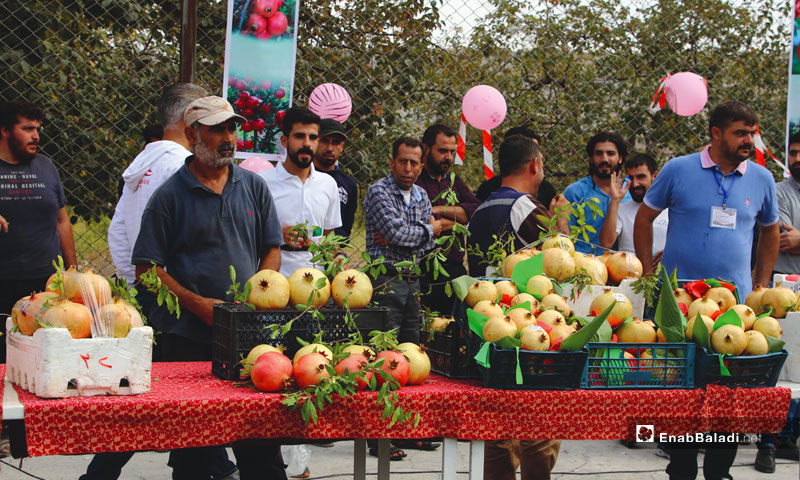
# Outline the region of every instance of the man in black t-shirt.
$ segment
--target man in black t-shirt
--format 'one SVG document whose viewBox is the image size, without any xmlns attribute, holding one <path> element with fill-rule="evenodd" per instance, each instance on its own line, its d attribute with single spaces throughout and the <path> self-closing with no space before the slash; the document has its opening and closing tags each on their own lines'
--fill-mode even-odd
<svg viewBox="0 0 800 480">
<path fill-rule="evenodd" d="M 63 257 L 66 266 L 71 266 L 77 263 L 72 230 L 66 208 L 66 199 L 59 175 L 51 159 L 38 153 L 40 123 L 45 115 L 36 105 L 27 102 L 5 101 L 0 104 L 0 314 L 9 314 L 16 301 L 32 292 L 45 290 L 47 278 L 54 272 L 52 263 L 60 253 Z M 5 363 L 5 340 L 0 345 L 0 363 Z"/>
<path fill-rule="evenodd" d="M 336 234 L 344 237 L 349 238 L 358 204 L 358 188 L 355 180 L 343 172 L 337 163 L 343 151 L 346 140 L 346 136 L 342 123 L 330 118 L 321 119 L 319 134 L 319 141 L 314 160 L 314 165 L 317 170 L 322 171 L 330 175 L 337 183 L 340 200 L 342 226 L 334 229 Z"/>
</svg>

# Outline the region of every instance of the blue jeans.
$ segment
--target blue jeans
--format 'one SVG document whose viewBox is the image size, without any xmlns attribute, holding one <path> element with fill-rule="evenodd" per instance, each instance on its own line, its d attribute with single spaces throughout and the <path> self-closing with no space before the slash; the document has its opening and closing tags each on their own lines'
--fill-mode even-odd
<svg viewBox="0 0 800 480">
<path fill-rule="evenodd" d="M 785 425 L 781 432 L 777 433 L 765 433 L 761 435 L 761 441 L 756 443 L 758 448 L 768 447 L 770 446 L 775 447 L 779 440 L 787 441 L 795 443 L 800 435 L 800 399 L 792 399 L 790 405 Z"/>
</svg>

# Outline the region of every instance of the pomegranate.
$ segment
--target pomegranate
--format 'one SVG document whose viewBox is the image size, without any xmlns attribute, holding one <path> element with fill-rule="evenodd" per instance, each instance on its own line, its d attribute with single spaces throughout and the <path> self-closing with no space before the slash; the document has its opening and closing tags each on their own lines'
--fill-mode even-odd
<svg viewBox="0 0 800 480">
<path fill-rule="evenodd" d="M 679 303 L 683 303 L 688 306 L 692 303 L 693 299 L 689 293 L 683 288 L 678 288 L 673 291 L 677 302 Z"/>
<path fill-rule="evenodd" d="M 657 338 L 657 334 L 655 328 L 648 323 L 640 320 L 634 320 L 622 324 L 617 330 L 618 341 L 622 343 L 649 343 L 656 342 Z"/>
<path fill-rule="evenodd" d="M 496 342 L 507 336 L 513 338 L 516 336 L 517 331 L 517 327 L 513 320 L 509 316 L 501 315 L 497 315 L 489 318 L 484 325 L 482 331 L 483 339 L 487 342 Z"/>
<path fill-rule="evenodd" d="M 330 284 L 327 278 L 322 272 L 314 268 L 301 268 L 294 271 L 288 279 L 290 290 L 290 303 L 295 308 L 299 305 L 309 305 L 309 300 L 312 306 L 318 309 L 326 304 L 330 296 Z M 319 282 L 322 288 L 317 288 Z"/>
<path fill-rule="evenodd" d="M 508 280 L 504 280 L 498 282 L 494 284 L 497 290 L 498 296 L 502 297 L 503 295 L 507 295 L 510 297 L 514 297 L 519 293 L 517 288 L 515 284 Z"/>
<path fill-rule="evenodd" d="M 318 384 L 320 380 L 331 376 L 326 367 L 330 362 L 328 358 L 319 353 L 309 353 L 298 360 L 295 364 L 293 370 L 293 375 L 299 388 L 305 388 L 314 386 Z"/>
<path fill-rule="evenodd" d="M 524 248 L 516 252 L 525 255 L 529 258 L 531 258 L 541 253 L 541 250 L 534 248 L 530 247 L 532 248 Z"/>
<path fill-rule="evenodd" d="M 532 295 L 539 298 L 542 298 L 547 295 L 554 292 L 552 281 L 547 277 L 543 275 L 533 275 L 528 281 L 526 285 L 526 290 Z"/>
<path fill-rule="evenodd" d="M 667 341 L 664 334 L 662 329 L 658 329 L 656 330 L 657 342 L 663 343 L 666 343 Z"/>
<path fill-rule="evenodd" d="M 511 303 L 511 307 L 522 303 L 529 302 L 531 306 L 530 311 L 534 312 L 538 309 L 539 305 L 539 301 L 533 296 L 527 293 L 520 293 L 513 297 Z"/>
<path fill-rule="evenodd" d="M 143 326 L 141 317 L 137 309 L 128 303 L 118 299 L 115 303 L 105 305 L 97 311 L 97 320 L 103 324 L 107 334 L 114 338 L 122 338 L 126 337 L 132 328 Z"/>
<path fill-rule="evenodd" d="M 280 6 L 281 0 L 256 0 L 249 6 L 248 10 L 252 11 L 257 14 L 267 18 L 271 17 L 277 13 Z"/>
<path fill-rule="evenodd" d="M 763 294 L 766 290 L 760 284 L 756 284 L 751 292 L 747 296 L 745 300 L 745 304 L 751 308 L 757 316 L 764 313 L 761 308 L 761 298 Z"/>
<path fill-rule="evenodd" d="M 487 317 L 490 317 L 499 315 L 503 315 L 503 310 L 501 306 L 493 301 L 487 300 L 480 300 L 472 309 L 477 313 Z"/>
<path fill-rule="evenodd" d="M 425 347 L 409 342 L 398 344 L 397 350 L 405 356 L 409 363 L 409 374 L 407 384 L 412 385 L 421 385 L 427 379 L 430 373 L 431 363 L 429 358 L 425 351 Z"/>
<path fill-rule="evenodd" d="M 250 375 L 252 382 L 258 390 L 268 392 L 276 392 L 282 390 L 287 387 L 291 380 L 293 373 L 292 362 L 284 355 L 278 352 L 270 351 L 259 356 L 252 368 Z"/>
<path fill-rule="evenodd" d="M 552 278 L 560 282 L 574 275 L 575 269 L 575 262 L 568 251 L 560 248 L 550 248 L 542 251 L 543 259 L 543 273 L 547 276 Z"/>
<path fill-rule="evenodd" d="M 711 317 L 715 312 L 719 311 L 719 304 L 707 297 L 703 297 L 695 300 L 689 305 L 688 314 L 688 319 L 693 319 L 699 314 Z"/>
<path fill-rule="evenodd" d="M 18 315 L 14 315 L 14 310 L 12 310 L 12 320 L 17 326 L 21 333 L 25 335 L 33 335 L 34 332 L 41 327 L 40 323 L 43 305 L 48 302 L 53 305 L 60 296 L 54 292 L 45 292 L 41 293 L 34 293 L 29 297 L 24 298 L 15 306 Z"/>
<path fill-rule="evenodd" d="M 245 359 L 241 362 L 243 367 L 240 371 L 240 376 L 245 377 L 249 376 L 253 366 L 261 355 L 268 352 L 273 352 L 282 353 L 282 347 L 280 348 L 265 344 L 261 344 L 252 348 Z"/>
<path fill-rule="evenodd" d="M 541 303 L 542 308 L 554 309 L 558 311 L 567 317 L 571 314 L 571 310 L 569 306 L 566 301 L 566 298 L 554 293 L 552 293 L 547 295 L 542 298 Z"/>
<path fill-rule="evenodd" d="M 606 264 L 608 271 L 608 277 L 611 282 L 618 284 L 624 279 L 629 278 L 637 278 L 641 277 L 643 269 L 640 261 L 635 255 L 625 252 L 618 252 L 613 254 L 607 259 Z"/>
<path fill-rule="evenodd" d="M 771 316 L 774 318 L 785 318 L 786 312 L 793 309 L 798 301 L 797 297 L 793 291 L 787 288 L 781 286 L 779 282 L 776 287 L 771 288 L 764 291 L 761 297 L 761 311 L 768 312 L 771 306 L 772 310 Z"/>
<path fill-rule="evenodd" d="M 301 347 L 295 354 L 293 358 L 293 364 L 296 365 L 301 358 L 307 354 L 316 353 L 320 354 L 326 358 L 330 361 L 333 359 L 333 352 L 326 346 L 321 344 L 314 343 Z"/>
<path fill-rule="evenodd" d="M 549 236 L 543 243 L 541 247 L 542 251 L 546 251 L 547 249 L 558 248 L 562 249 L 566 251 L 571 255 L 575 252 L 575 248 L 573 242 L 567 237 L 563 235 L 556 235 L 552 236 Z"/>
<path fill-rule="evenodd" d="M 12 308 L 10 317 L 11 317 L 13 325 L 18 328 L 18 319 L 22 314 L 22 307 L 27 304 L 30 300 L 30 296 L 25 296 L 17 301 Z"/>
<path fill-rule="evenodd" d="M 348 307 L 352 309 L 361 309 L 366 307 L 369 303 L 372 297 L 373 291 L 373 286 L 368 276 L 364 273 L 355 269 L 350 269 L 340 272 L 335 276 L 331 285 L 331 294 L 336 305 L 340 308 L 344 308 L 344 301 L 347 300 Z"/>
<path fill-rule="evenodd" d="M 731 291 L 724 287 L 715 287 L 709 289 L 704 295 L 704 297 L 713 300 L 718 306 L 720 311 L 724 313 L 725 312 L 736 304 L 735 297 Z"/>
<path fill-rule="evenodd" d="M 561 313 L 556 310 L 546 310 L 540 313 L 536 319 L 537 321 L 537 325 L 542 323 L 546 324 L 550 326 L 565 325 L 567 324 L 565 317 Z"/>
<path fill-rule="evenodd" d="M 98 307 L 111 303 L 111 292 L 108 280 L 104 277 L 93 272 L 91 269 L 87 268 L 82 272 L 76 272 L 64 278 L 64 293 L 66 298 L 73 302 L 84 304 L 88 304 L 84 297 L 84 293 L 87 295 L 93 294 L 94 299 L 91 301 Z"/>
<path fill-rule="evenodd" d="M 90 310 L 85 305 L 67 300 L 57 300 L 41 315 L 41 323 L 46 326 L 50 326 L 56 328 L 67 328 L 73 338 L 77 339 L 82 338 L 91 338 L 92 316 Z"/>
<path fill-rule="evenodd" d="M 745 336 L 747 340 L 747 345 L 743 353 L 741 354 L 750 356 L 765 355 L 769 353 L 769 348 L 767 340 L 764 334 L 755 330 L 745 331 Z"/>
<path fill-rule="evenodd" d="M 283 35 L 281 34 L 285 33 L 288 27 L 288 20 L 286 16 L 280 11 L 276 11 L 275 14 L 268 19 L 268 29 L 270 34 L 276 36 Z"/>
<path fill-rule="evenodd" d="M 513 271 L 514 267 L 521 261 L 529 259 L 531 257 L 525 254 L 518 252 L 508 256 L 504 259 L 501 267 L 503 274 L 506 278 L 511 278 Z"/>
<path fill-rule="evenodd" d="M 384 359 L 381 369 L 392 378 L 398 382 L 400 387 L 406 386 L 410 371 L 410 366 L 404 355 L 396 351 L 382 351 L 377 355 L 376 360 L 380 359 Z M 377 380 L 379 386 L 386 382 L 381 375 L 378 375 Z"/>
<path fill-rule="evenodd" d="M 611 256 L 612 255 L 610 251 L 605 251 L 601 256 L 597 257 L 598 260 L 605 265 L 607 265 L 608 260 Z"/>
<path fill-rule="evenodd" d="M 727 324 L 721 326 L 711 334 L 711 343 L 713 349 L 716 353 L 734 355 L 740 355 L 745 349 L 747 345 L 747 338 L 743 329 L 735 325 Z"/>
<path fill-rule="evenodd" d="M 375 357 L 375 352 L 370 348 L 366 346 L 360 345 L 351 345 L 342 349 L 342 354 L 346 353 L 351 355 L 356 354 L 364 356 L 368 360 L 369 360 Z"/>
<path fill-rule="evenodd" d="M 560 341 L 572 334 L 575 330 L 567 325 L 556 325 L 549 331 L 550 343 L 551 345 L 555 344 Z"/>
<path fill-rule="evenodd" d="M 693 340 L 694 325 L 696 321 L 697 316 L 689 318 L 685 331 L 686 338 L 690 341 Z M 703 322 L 707 328 L 710 336 L 713 330 L 714 320 L 710 317 L 706 315 L 701 314 L 700 317 Z"/>
<path fill-rule="evenodd" d="M 497 300 L 498 294 L 496 286 L 490 281 L 485 280 L 481 280 L 469 285 L 465 301 L 469 307 L 474 307 L 479 302 L 483 300 L 491 301 L 493 302 Z"/>
<path fill-rule="evenodd" d="M 633 308 L 629 299 L 623 293 L 614 293 L 609 287 L 604 293 L 593 299 L 590 305 L 590 315 L 595 316 L 599 315 L 603 312 L 616 300 L 616 304 L 607 317 L 608 322 L 612 328 L 616 328 L 625 320 L 633 315 Z"/>
<path fill-rule="evenodd" d="M 517 308 L 515 309 L 511 309 L 507 311 L 507 316 L 510 317 L 516 326 L 517 330 L 522 330 L 525 326 L 532 325 L 536 325 L 537 321 L 535 316 L 528 310 L 524 308 Z"/>
<path fill-rule="evenodd" d="M 592 285 L 606 285 L 608 278 L 608 271 L 605 265 L 601 262 L 593 255 L 585 255 L 579 252 L 575 252 L 573 255 L 576 265 L 576 272 L 583 270 L 590 278 Z"/>
<path fill-rule="evenodd" d="M 284 309 L 288 305 L 290 294 L 290 289 L 288 280 L 280 273 L 276 271 L 268 269 L 257 271 L 247 282 L 251 288 L 250 294 L 247 299 L 247 303 L 253 304 L 257 310 L 269 310 Z"/>
<path fill-rule="evenodd" d="M 255 35 L 259 35 L 264 33 L 267 29 L 267 20 L 262 16 L 257 14 L 253 14 L 249 16 L 247 21 L 246 30 L 249 34 Z"/>
<path fill-rule="evenodd" d="M 285 97 L 286 93 L 284 89 L 285 88 L 279 88 L 274 94 L 275 98 L 279 100 Z M 278 117 L 276 114 L 276 119 L 277 121 Z"/>
<path fill-rule="evenodd" d="M 435 317 L 426 323 L 425 326 L 426 331 L 431 332 L 436 332 L 440 333 L 444 332 L 453 319 L 445 317 Z"/>
<path fill-rule="evenodd" d="M 520 330 L 520 340 L 521 344 L 520 348 L 523 350 L 536 351 L 545 351 L 549 350 L 550 344 L 550 338 L 547 332 L 542 328 L 534 325 L 530 325 Z"/>
<path fill-rule="evenodd" d="M 742 304 L 738 304 L 730 308 L 736 312 L 742 321 L 745 331 L 750 330 L 752 326 L 756 319 L 756 316 L 754 312 L 749 306 Z"/>
<path fill-rule="evenodd" d="M 355 353 L 339 361 L 334 368 L 337 374 L 341 375 L 345 373 L 356 373 L 362 371 L 370 361 L 363 355 Z M 370 379 L 372 378 L 372 372 L 365 372 L 364 376 L 357 376 L 357 390 L 362 390 L 366 388 Z"/>
<path fill-rule="evenodd" d="M 53 282 L 57 277 L 57 273 L 53 273 L 48 279 L 46 283 L 45 288 L 47 292 L 53 292 L 60 293 L 54 287 Z M 71 266 L 66 270 L 62 272 L 62 278 L 65 283 L 69 277 L 78 272 L 75 266 Z"/>
<path fill-rule="evenodd" d="M 783 333 L 779 322 L 774 318 L 770 316 L 766 316 L 757 319 L 754 323 L 752 329 L 775 338 L 780 339 Z"/>
</svg>

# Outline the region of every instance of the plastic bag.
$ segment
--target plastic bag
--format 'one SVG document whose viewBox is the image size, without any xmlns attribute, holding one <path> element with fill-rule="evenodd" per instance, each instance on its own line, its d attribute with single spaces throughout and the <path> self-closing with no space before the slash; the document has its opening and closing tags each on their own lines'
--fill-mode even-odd
<svg viewBox="0 0 800 480">
<path fill-rule="evenodd" d="M 310 458 L 310 448 L 306 445 L 285 445 L 280 447 L 284 462 L 287 466 L 286 471 L 287 476 L 299 475 L 303 473 L 308 465 Z"/>
</svg>

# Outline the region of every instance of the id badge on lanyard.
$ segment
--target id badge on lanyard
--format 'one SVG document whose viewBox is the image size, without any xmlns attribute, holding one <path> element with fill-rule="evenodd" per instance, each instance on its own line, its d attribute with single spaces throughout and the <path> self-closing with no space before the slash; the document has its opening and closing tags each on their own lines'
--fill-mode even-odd
<svg viewBox="0 0 800 480">
<path fill-rule="evenodd" d="M 722 181 L 724 178 L 714 169 L 714 177 L 722 191 L 723 197 L 722 206 L 711 206 L 710 219 L 710 228 L 736 229 L 737 209 L 727 207 L 727 201 L 731 187 L 736 178 L 735 175 L 732 179 L 728 189 L 725 188 Z"/>
</svg>

